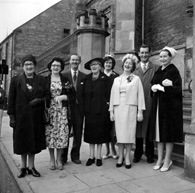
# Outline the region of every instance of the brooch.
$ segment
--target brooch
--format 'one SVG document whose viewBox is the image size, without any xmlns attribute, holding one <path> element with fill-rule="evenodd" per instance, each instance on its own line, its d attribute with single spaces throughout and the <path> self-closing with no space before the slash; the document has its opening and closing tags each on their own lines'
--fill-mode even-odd
<svg viewBox="0 0 195 193">
<path fill-rule="evenodd" d="M 133 75 L 129 75 L 127 78 L 127 81 L 130 82 L 132 81 L 133 77 Z"/>
</svg>

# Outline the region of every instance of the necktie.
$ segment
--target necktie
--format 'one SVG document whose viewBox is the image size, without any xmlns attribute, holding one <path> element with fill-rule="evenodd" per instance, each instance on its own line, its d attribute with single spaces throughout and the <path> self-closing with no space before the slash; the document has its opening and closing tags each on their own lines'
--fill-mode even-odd
<svg viewBox="0 0 195 193">
<path fill-rule="evenodd" d="M 76 70 L 75 72 L 74 70 L 73 79 L 74 84 L 75 83 L 77 78 Z"/>
<path fill-rule="evenodd" d="M 144 64 L 143 67 L 143 72 L 145 73 L 147 69 L 146 64 Z"/>
</svg>

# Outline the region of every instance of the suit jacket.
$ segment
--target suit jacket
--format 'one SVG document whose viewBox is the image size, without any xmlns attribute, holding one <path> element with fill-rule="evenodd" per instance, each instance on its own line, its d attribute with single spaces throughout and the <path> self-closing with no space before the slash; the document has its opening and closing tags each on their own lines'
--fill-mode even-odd
<svg viewBox="0 0 195 193">
<path fill-rule="evenodd" d="M 126 104 L 129 105 L 137 106 L 138 108 L 138 110 L 145 110 L 145 106 L 144 95 L 142 84 L 139 77 L 135 75 L 133 75 L 133 78 L 131 82 L 129 82 L 129 84 L 126 89 Z M 109 109 L 110 111 L 113 110 L 115 105 L 120 105 L 120 86 L 121 76 L 120 76 L 116 78 L 115 77 L 114 82 L 111 90 L 110 103 L 110 107 Z"/>
<path fill-rule="evenodd" d="M 86 75 L 80 71 L 78 71 L 78 73 L 76 85 L 76 91 L 74 87 L 73 87 L 76 94 L 76 96 L 75 100 L 71 105 L 71 110 L 74 111 L 75 107 L 75 105 L 78 105 L 79 109 L 81 115 L 83 116 L 83 106 L 81 98 L 81 92 L 82 94 L 81 87 L 81 83 L 83 79 L 84 79 Z M 71 84 L 73 85 L 73 80 L 71 72 L 71 70 L 67 71 L 61 74 L 65 77 L 68 78 Z"/>
<path fill-rule="evenodd" d="M 151 64 L 153 63 L 149 62 L 147 70 L 144 73 L 143 71 L 140 63 L 139 63 L 134 72 L 134 74 L 140 77 L 143 87 L 144 91 L 144 95 L 145 101 L 146 109 L 143 113 L 143 120 L 142 122 L 138 122 L 137 125 L 136 135 L 138 138 L 142 137 L 140 138 L 146 137 L 146 133 L 148 128 L 149 120 L 151 112 L 151 108 L 152 100 L 150 93 L 151 93 L 151 82 L 153 77 L 155 73 L 159 67 L 159 65 Z"/>
</svg>

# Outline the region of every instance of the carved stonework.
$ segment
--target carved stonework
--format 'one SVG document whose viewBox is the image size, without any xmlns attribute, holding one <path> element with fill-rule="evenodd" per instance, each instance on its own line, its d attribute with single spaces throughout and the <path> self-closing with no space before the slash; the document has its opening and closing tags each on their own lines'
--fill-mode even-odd
<svg viewBox="0 0 195 193">
<path fill-rule="evenodd" d="M 83 10 L 81 13 L 77 13 L 76 15 L 76 19 L 77 29 L 88 28 L 99 29 L 105 31 L 107 31 L 108 25 L 108 19 L 106 15 L 105 15 L 103 11 L 101 11 L 97 13 L 96 9 L 92 9 L 88 11 L 87 10 Z"/>
<path fill-rule="evenodd" d="M 186 11 L 186 13 L 188 17 L 192 17 L 193 15 L 193 5 L 188 5 Z"/>
</svg>

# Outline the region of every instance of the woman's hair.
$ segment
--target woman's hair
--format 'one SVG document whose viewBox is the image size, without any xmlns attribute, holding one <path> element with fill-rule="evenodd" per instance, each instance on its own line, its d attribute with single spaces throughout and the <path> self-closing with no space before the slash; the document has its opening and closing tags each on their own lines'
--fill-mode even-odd
<svg viewBox="0 0 195 193">
<path fill-rule="evenodd" d="M 122 68 L 124 68 L 124 64 L 127 59 L 130 59 L 133 65 L 131 72 L 135 71 L 136 67 L 136 65 L 139 61 L 137 57 L 133 54 L 126 54 L 122 59 Z"/>
<path fill-rule="evenodd" d="M 112 62 L 112 71 L 114 69 L 116 62 L 114 58 L 110 56 L 105 56 L 104 59 L 104 63 L 103 68 L 104 66 L 106 61 L 111 60 Z"/>
<path fill-rule="evenodd" d="M 54 61 L 56 61 L 60 63 L 61 67 L 61 71 L 65 70 L 64 69 L 65 64 L 62 58 L 56 57 L 55 57 L 48 63 L 47 67 L 51 72 L 51 66 Z"/>
</svg>

